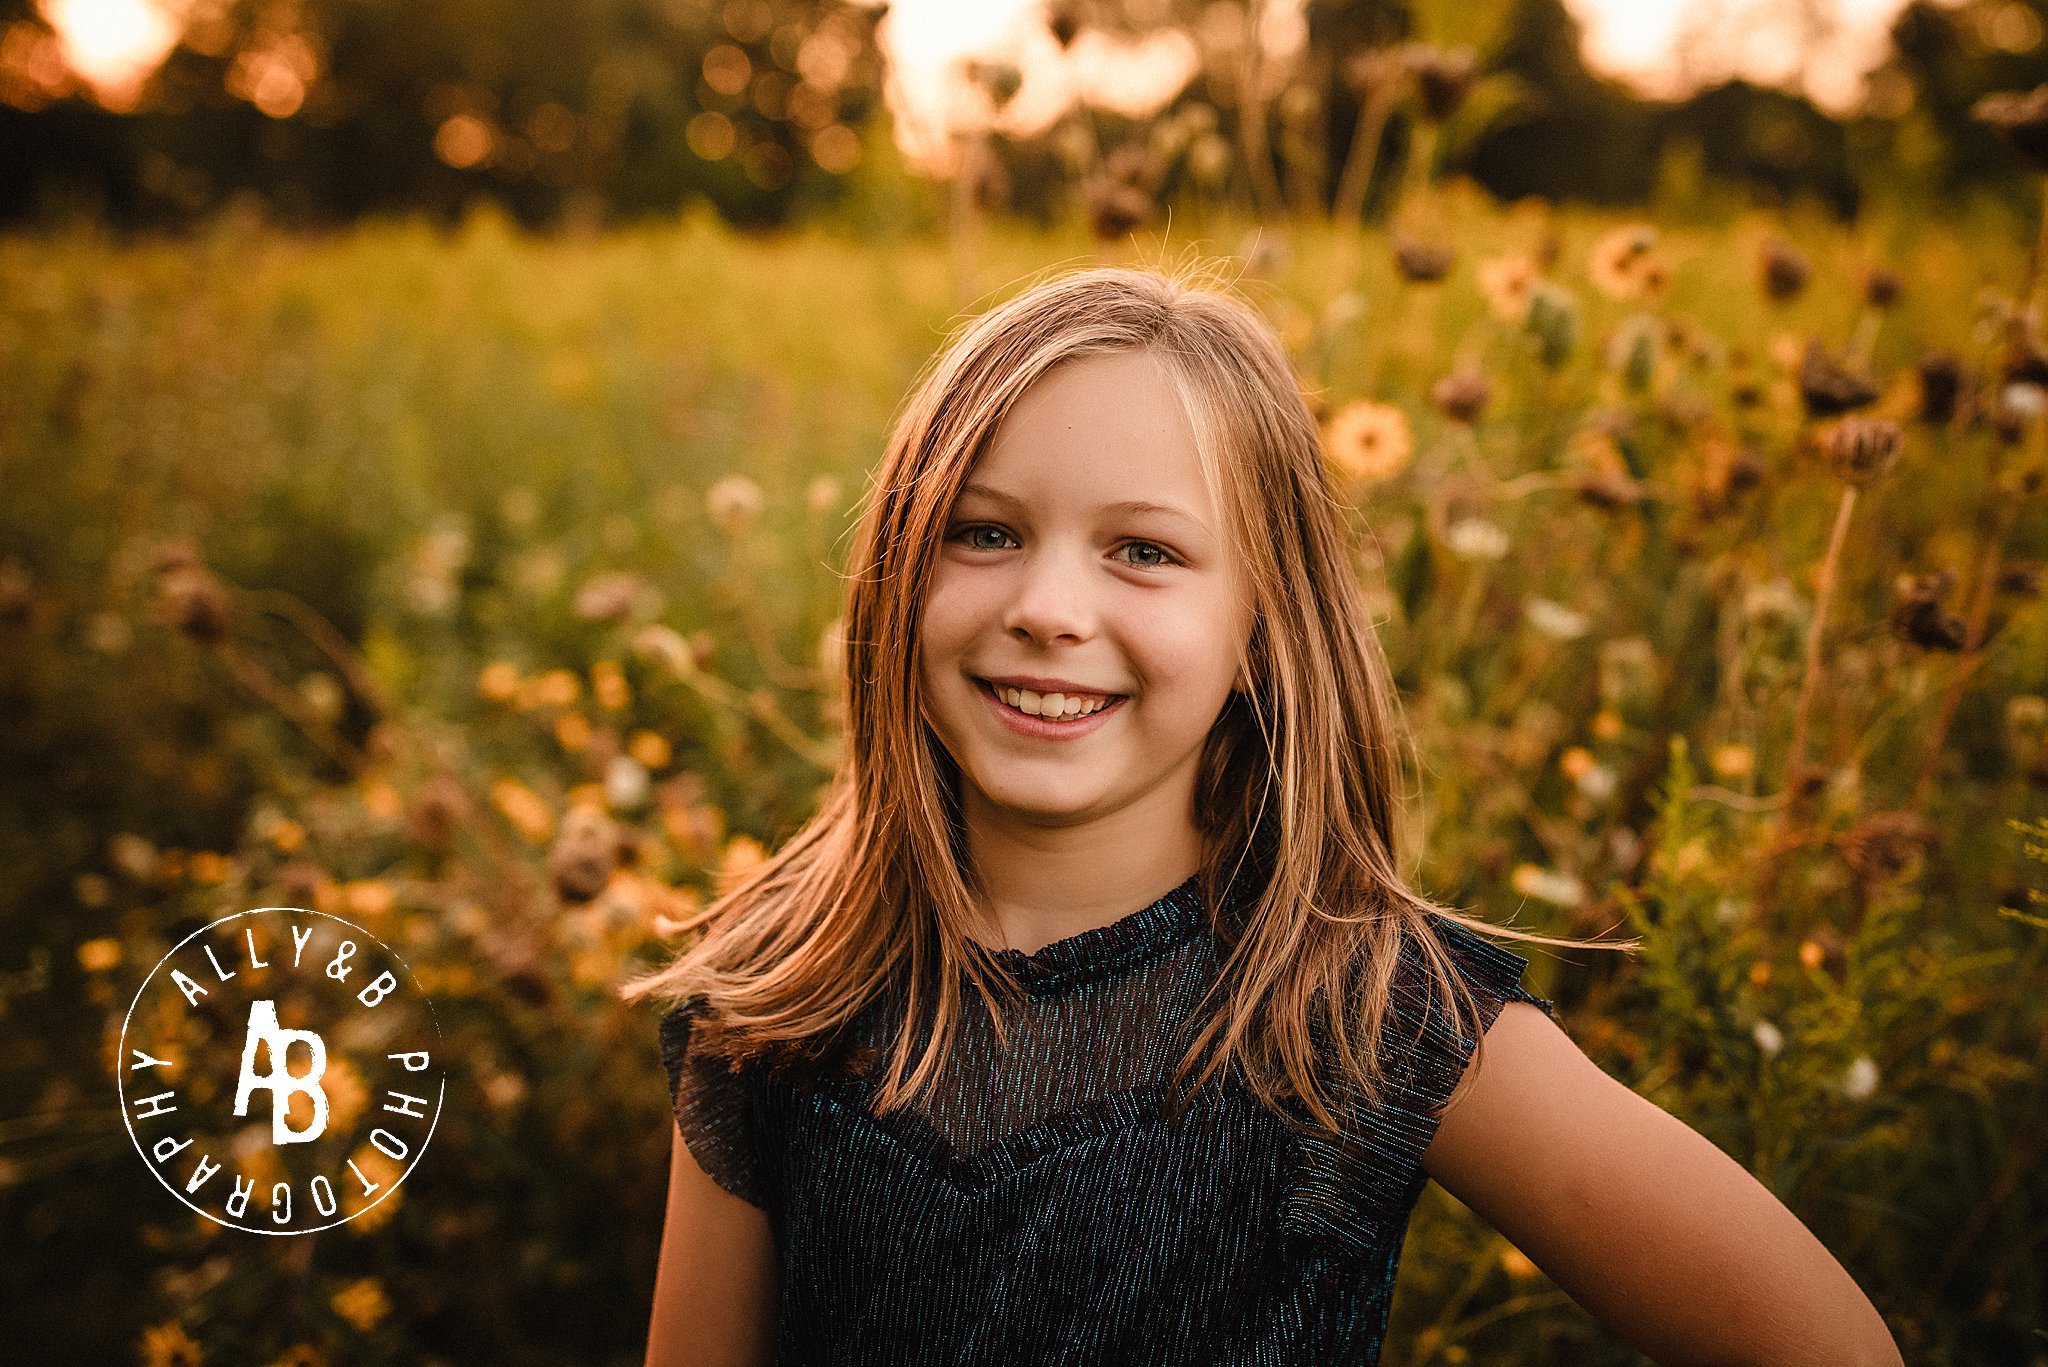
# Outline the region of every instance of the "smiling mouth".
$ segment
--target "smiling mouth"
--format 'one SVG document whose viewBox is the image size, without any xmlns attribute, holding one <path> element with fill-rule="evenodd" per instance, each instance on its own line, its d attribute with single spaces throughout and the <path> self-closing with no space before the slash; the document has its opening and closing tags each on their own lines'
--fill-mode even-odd
<svg viewBox="0 0 2048 1367">
<path fill-rule="evenodd" d="M 977 686 L 1000 704 L 1018 715 L 1056 724 L 1077 722 L 1096 715 L 1119 704 L 1127 695 L 1113 694 L 1097 699 L 1089 699 L 1076 710 L 1073 702 L 1063 699 L 1062 710 L 1056 713 L 1026 710 L 1020 703 L 1029 700 L 1033 706 L 1041 705 L 1041 696 L 1012 688 L 1001 688 L 986 680 L 976 679 Z M 1047 698 L 1060 695 L 1046 694 Z"/>
</svg>

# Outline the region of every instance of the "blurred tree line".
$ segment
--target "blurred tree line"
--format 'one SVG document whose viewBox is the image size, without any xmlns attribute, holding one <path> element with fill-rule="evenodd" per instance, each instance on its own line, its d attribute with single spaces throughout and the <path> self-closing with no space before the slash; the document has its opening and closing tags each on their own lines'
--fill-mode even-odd
<svg viewBox="0 0 2048 1367">
<path fill-rule="evenodd" d="M 885 65 L 875 35 L 887 4 L 824 0 L 445 0 L 201 0 L 173 53 L 122 108 L 108 108 L 64 69 L 56 39 L 32 0 L 0 0 L 0 222 L 30 222 L 83 212 L 126 226 L 177 226 L 252 191 L 286 222 L 339 222 L 373 211 L 452 213 L 487 196 L 528 224 L 616 220 L 701 199 L 740 224 L 785 223 L 843 195 L 868 150 L 886 144 Z M 1848 216 L 1875 185 L 1895 194 L 2026 193 L 2009 153 L 1968 111 L 1982 95 L 2048 81 L 2047 0 L 1914 0 L 1893 25 L 1893 56 L 1871 79 L 1861 112 L 1834 119 L 1801 97 L 1735 80 L 1675 102 L 1645 100 L 1587 70 L 1578 26 L 1559 0 L 1419 4 L 1406 0 L 1308 0 L 1306 53 L 1283 72 L 1262 71 L 1247 39 L 1261 0 L 1051 0 L 1047 24 L 1064 45 L 1087 27 L 1127 35 L 1174 24 L 1199 39 L 1198 74 L 1160 116 L 1143 121 L 1084 107 L 1084 155 L 1057 136 L 983 139 L 970 192 L 988 207 L 1053 217 L 1106 165 L 1112 190 L 1166 199 L 1193 181 L 1264 211 L 1381 213 L 1405 174 L 1426 108 L 1380 97 L 1394 55 L 1423 49 L 1455 88 L 1431 160 L 1469 173 L 1497 194 L 1642 204 L 1673 180 L 1729 184 L 1765 200 L 1811 197 Z M 975 62 L 969 71 L 997 108 L 1017 88 L 1015 69 Z M 1128 148 L 1120 168 L 1104 152 Z"/>
</svg>

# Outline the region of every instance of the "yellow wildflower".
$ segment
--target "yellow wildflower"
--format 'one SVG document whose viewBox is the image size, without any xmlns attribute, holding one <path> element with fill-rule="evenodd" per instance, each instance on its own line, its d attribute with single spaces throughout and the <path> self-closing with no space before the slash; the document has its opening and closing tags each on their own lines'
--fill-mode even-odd
<svg viewBox="0 0 2048 1367">
<path fill-rule="evenodd" d="M 1513 1279 L 1519 1281 L 1529 1280 L 1541 1275 L 1540 1270 L 1533 1261 L 1513 1245 L 1504 1242 L 1501 1248 L 1500 1261 L 1503 1270 Z"/>
<path fill-rule="evenodd" d="M 479 674 L 477 684 L 479 693 L 489 700 L 502 703 L 510 701 L 517 696 L 521 682 L 518 670 L 508 662 L 498 661 L 487 665 Z"/>
<path fill-rule="evenodd" d="M 1355 401 L 1336 412 L 1325 429 L 1324 447 L 1327 457 L 1345 474 L 1366 484 L 1377 483 L 1393 478 L 1407 468 L 1413 457 L 1413 439 L 1405 412 L 1396 406 L 1369 401 Z"/>
<path fill-rule="evenodd" d="M 760 843 L 750 836 L 742 835 L 733 838 L 726 845 L 722 854 L 716 880 L 721 888 L 734 886 L 766 858 L 765 852 Z"/>
<path fill-rule="evenodd" d="M 592 729 L 590 722 L 581 713 L 571 712 L 558 717 L 554 727 L 554 733 L 559 744 L 566 750 L 577 752 L 586 748 L 591 741 Z"/>
<path fill-rule="evenodd" d="M 650 730 L 640 730 L 633 733 L 629 739 L 627 749 L 629 754 L 645 768 L 651 772 L 667 767 L 672 758 L 672 750 L 669 742 L 660 734 Z"/>
<path fill-rule="evenodd" d="M 369 1333 L 389 1312 L 391 1307 L 380 1281 L 373 1277 L 366 1277 L 349 1283 L 331 1297 L 330 1303 L 335 1312 L 362 1332 Z"/>
<path fill-rule="evenodd" d="M 616 711 L 624 709 L 631 702 L 631 691 L 623 672 L 617 662 L 608 659 L 598 661 L 591 670 L 593 692 L 600 705 L 608 710 Z"/>
<path fill-rule="evenodd" d="M 344 902 L 350 913 L 368 919 L 374 919 L 390 911 L 395 902 L 395 892 L 389 883 L 376 879 L 364 879 L 344 883 L 342 890 Z"/>
<path fill-rule="evenodd" d="M 1610 298 L 1618 300 L 1633 299 L 1654 291 L 1664 280 L 1664 267 L 1654 253 L 1656 230 L 1649 225 L 1633 224 L 1612 230 L 1595 245 L 1589 263 L 1589 276 L 1593 284 Z"/>
<path fill-rule="evenodd" d="M 232 861 L 220 853 L 202 850 L 193 853 L 188 862 L 188 872 L 193 881 L 202 884 L 217 884 L 229 876 L 233 868 Z"/>
<path fill-rule="evenodd" d="M 540 843 L 548 839 L 553 830 L 554 817 L 546 802 L 529 788 L 512 778 L 502 778 L 492 783 L 491 800 L 525 838 L 534 843 Z"/>
<path fill-rule="evenodd" d="M 384 780 L 372 778 L 362 784 L 362 799 L 365 809 L 373 816 L 382 821 L 397 821 L 404 813 L 404 799 L 395 786 Z"/>
<path fill-rule="evenodd" d="M 1724 778 L 1739 778 L 1751 772 L 1755 764 L 1755 756 L 1751 747 L 1738 743 L 1729 743 L 1718 746 L 1711 752 L 1709 762 L 1714 774 Z"/>
<path fill-rule="evenodd" d="M 550 706 L 565 707 L 575 702 L 581 695 L 581 681 L 577 674 L 567 669 L 559 668 L 548 671 L 534 679 L 528 681 L 524 690 L 526 705 L 531 706 Z"/>
<path fill-rule="evenodd" d="M 1530 300 L 1540 273 L 1534 262 L 1520 254 L 1482 259 L 1477 270 L 1479 288 L 1490 312 L 1503 323 L 1520 324 L 1526 318 Z"/>
<path fill-rule="evenodd" d="M 197 1367 L 202 1360 L 200 1347 L 175 1320 L 145 1328 L 140 1347 L 140 1358 L 145 1367 Z"/>
</svg>

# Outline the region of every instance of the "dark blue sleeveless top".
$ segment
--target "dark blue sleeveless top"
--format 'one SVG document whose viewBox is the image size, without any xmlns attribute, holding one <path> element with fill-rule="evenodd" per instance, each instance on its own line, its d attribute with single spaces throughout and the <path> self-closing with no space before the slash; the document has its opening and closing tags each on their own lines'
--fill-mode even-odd
<svg viewBox="0 0 2048 1367">
<path fill-rule="evenodd" d="M 969 986 L 965 1024 L 934 1092 L 910 1108 L 874 1115 L 875 1071 L 731 1069 L 688 1050 L 697 997 L 667 1013 L 658 1032 L 675 1116 L 695 1160 L 723 1187 L 767 1212 L 781 1267 L 776 1364 L 1259 1364 L 1263 1366 L 1377 1362 L 1408 1219 L 1427 1178 L 1420 1161 L 1474 1047 L 1426 992 L 1407 942 L 1382 1043 L 1387 1104 L 1376 1111 L 1329 1074 L 1325 1094 L 1346 1126 L 1338 1136 L 1259 1106 L 1235 1074 L 1190 1093 L 1187 1110 L 1168 1122 L 1158 1103 L 1192 1039 L 1191 1014 L 1222 965 L 1194 878 L 1145 908 L 1027 954 L 999 951 L 1029 996 L 1005 1017 L 1010 1047 L 997 1047 L 984 1000 Z M 1491 1025 L 1508 1000 L 1554 1009 L 1518 986 L 1527 960 L 1437 915 L 1429 919 Z M 892 1013 L 870 1007 L 852 1031 L 866 1051 L 888 1046 Z"/>
</svg>

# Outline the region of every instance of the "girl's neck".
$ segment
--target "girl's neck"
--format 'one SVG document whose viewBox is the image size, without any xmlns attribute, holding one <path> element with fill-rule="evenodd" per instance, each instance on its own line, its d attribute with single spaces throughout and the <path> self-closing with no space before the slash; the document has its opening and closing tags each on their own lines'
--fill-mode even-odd
<svg viewBox="0 0 2048 1367">
<path fill-rule="evenodd" d="M 984 923 L 972 936 L 990 949 L 1014 949 L 1029 955 L 1050 944 L 1115 922 L 1147 906 L 1185 882 L 1200 866 L 1200 850 L 1175 848 L 1133 853 L 1127 858 L 1110 862 L 1078 862 L 1043 856 L 1035 866 L 984 870 L 977 900 Z"/>
</svg>

